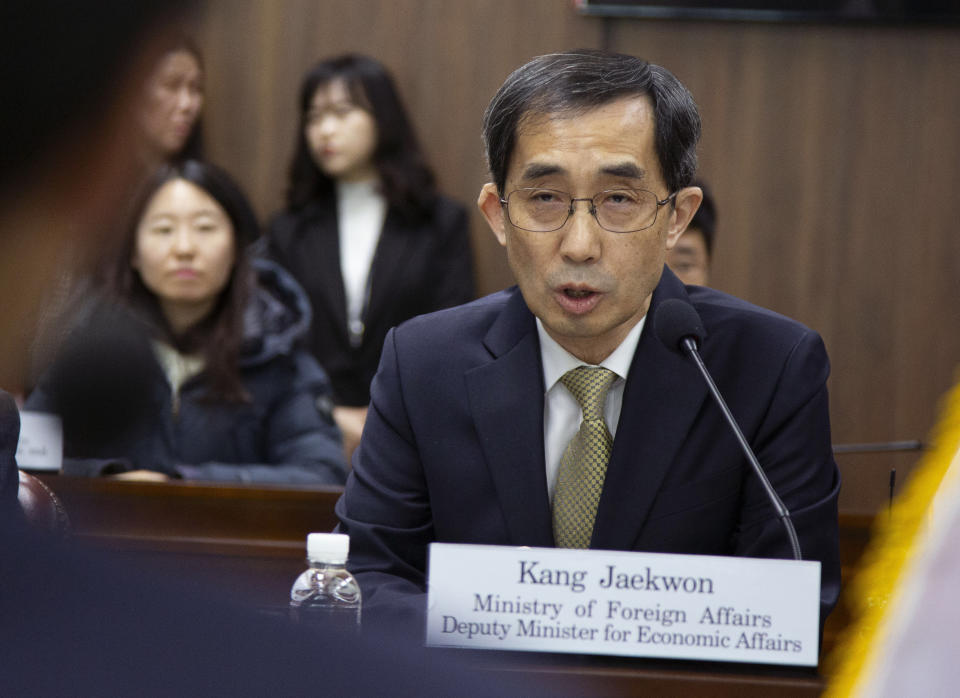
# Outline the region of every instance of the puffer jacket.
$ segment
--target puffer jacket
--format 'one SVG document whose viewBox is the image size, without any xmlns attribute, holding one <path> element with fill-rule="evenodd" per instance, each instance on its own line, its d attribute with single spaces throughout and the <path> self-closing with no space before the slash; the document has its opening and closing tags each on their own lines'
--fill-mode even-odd
<svg viewBox="0 0 960 698">
<path fill-rule="evenodd" d="M 106 430 L 106 436 L 94 437 L 95 429 L 71 429 L 69 410 L 62 410 L 54 381 L 42 379 L 23 407 L 28 410 L 62 413 L 65 422 L 64 472 L 70 474 L 109 474 L 137 469 L 147 469 L 190 480 L 295 484 L 343 484 L 347 475 L 340 432 L 333 420 L 330 380 L 314 358 L 298 347 L 311 322 L 310 304 L 301 288 L 284 269 L 266 260 L 258 259 L 252 262 L 258 280 L 246 309 L 240 363 L 241 380 L 251 400 L 241 403 L 213 401 L 207 396 L 206 375 L 204 371 L 185 382 L 176 396 L 152 353 L 135 380 L 148 408 L 139 410 L 137 419 L 127 420 L 120 414 L 114 423 L 123 426 Z"/>
</svg>

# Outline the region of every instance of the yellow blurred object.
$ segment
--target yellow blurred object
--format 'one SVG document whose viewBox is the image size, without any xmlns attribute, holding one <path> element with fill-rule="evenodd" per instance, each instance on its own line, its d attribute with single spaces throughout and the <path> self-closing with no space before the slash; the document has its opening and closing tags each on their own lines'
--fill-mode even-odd
<svg viewBox="0 0 960 698">
<path fill-rule="evenodd" d="M 864 686 L 871 676 L 890 629 L 906 577 L 912 562 L 923 549 L 934 500 L 960 450 L 960 379 L 946 396 L 939 420 L 931 436 L 932 447 L 922 458 L 902 493 L 895 500 L 889 517 L 877 517 L 872 539 L 861 561 L 859 570 L 844 592 L 848 604 L 852 611 L 853 620 L 839 638 L 834 651 L 827 659 L 825 668 L 828 684 L 824 696 L 831 698 L 863 695 Z"/>
</svg>

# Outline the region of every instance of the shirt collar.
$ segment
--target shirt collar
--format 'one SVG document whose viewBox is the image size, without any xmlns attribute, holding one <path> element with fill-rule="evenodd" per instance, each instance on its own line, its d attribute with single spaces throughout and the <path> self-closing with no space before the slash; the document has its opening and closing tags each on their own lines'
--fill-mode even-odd
<svg viewBox="0 0 960 698">
<path fill-rule="evenodd" d="M 548 392 L 566 372 L 581 365 L 588 365 L 571 354 L 556 342 L 546 331 L 540 319 L 536 317 L 536 324 L 539 337 L 545 387 Z M 646 314 L 630 331 L 618 347 L 604 360 L 599 365 L 611 370 L 624 380 L 627 378 L 646 318 Z"/>
<path fill-rule="evenodd" d="M 371 178 L 371 179 L 355 181 L 343 181 L 337 180 L 335 183 L 336 194 L 338 201 L 358 199 L 363 199 L 376 198 L 379 194 L 379 183 L 377 178 Z"/>
</svg>

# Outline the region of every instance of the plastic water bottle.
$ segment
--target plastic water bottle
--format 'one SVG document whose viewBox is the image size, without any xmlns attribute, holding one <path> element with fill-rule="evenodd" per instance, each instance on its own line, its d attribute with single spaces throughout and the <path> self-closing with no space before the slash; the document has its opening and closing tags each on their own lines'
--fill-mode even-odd
<svg viewBox="0 0 960 698">
<path fill-rule="evenodd" d="M 360 632 L 361 592 L 357 581 L 345 566 L 349 551 L 349 535 L 333 533 L 310 533 L 307 538 L 307 560 L 309 567 L 297 578 L 291 590 L 290 603 L 291 617 L 294 621 L 321 629 L 353 633 Z"/>
</svg>

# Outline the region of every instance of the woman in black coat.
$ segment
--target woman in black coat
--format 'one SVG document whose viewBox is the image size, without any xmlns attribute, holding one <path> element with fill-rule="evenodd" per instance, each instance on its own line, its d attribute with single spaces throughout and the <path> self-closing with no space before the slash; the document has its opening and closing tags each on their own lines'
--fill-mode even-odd
<svg viewBox="0 0 960 698">
<path fill-rule="evenodd" d="M 285 210 L 274 217 L 268 232 L 269 255 L 290 270 L 307 292 L 315 314 L 307 346 L 329 373 L 333 385 L 337 420 L 343 429 L 349 450 L 359 437 L 369 401 L 369 389 L 388 329 L 412 317 L 474 299 L 472 257 L 466 212 L 460 204 L 439 195 L 391 76 L 382 64 L 370 58 L 351 54 L 320 61 L 305 77 L 300 91 L 300 120 Z"/>
<path fill-rule="evenodd" d="M 221 171 L 203 162 L 189 161 L 165 168 L 154 181 L 135 225 L 105 276 L 106 292 L 130 312 L 140 332 L 132 341 L 115 332 L 100 335 L 106 352 L 137 357 L 137 337 L 143 339 L 146 358 L 131 368 L 118 361 L 116 373 L 128 376 L 131 408 L 119 410 L 98 429 L 84 403 L 97 404 L 98 385 L 81 388 L 87 372 L 79 356 L 98 353 L 87 345 L 68 342 L 66 359 L 49 372 L 29 398 L 24 408 L 60 413 L 65 423 L 65 472 L 124 474 L 145 479 L 179 478 L 238 482 L 343 484 L 346 474 L 340 433 L 333 420 L 330 382 L 313 357 L 296 346 L 309 326 L 311 309 L 301 289 L 287 272 L 270 261 L 249 262 L 245 244 L 256 237 L 256 218 L 238 187 Z M 91 314 L 93 326 L 110 326 L 96 320 L 102 309 Z M 117 351 L 119 341 L 130 341 L 130 351 Z"/>
</svg>

